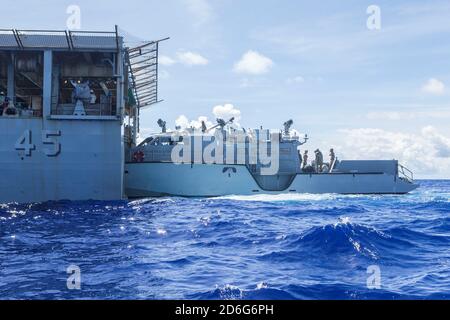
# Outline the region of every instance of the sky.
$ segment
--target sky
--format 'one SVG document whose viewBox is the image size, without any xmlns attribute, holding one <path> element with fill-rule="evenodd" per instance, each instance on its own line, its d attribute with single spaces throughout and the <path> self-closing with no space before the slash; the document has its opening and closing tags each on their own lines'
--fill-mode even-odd
<svg viewBox="0 0 450 320">
<path fill-rule="evenodd" d="M 73 4 L 80 9 L 80 26 L 82 30 L 113 30 L 116 23 L 132 46 L 138 40 L 152 40 L 171 37 L 160 45 L 160 72 L 159 95 L 164 101 L 142 112 L 141 123 L 143 135 L 158 131 L 157 120 L 162 117 L 172 129 L 176 122 L 189 123 L 205 116 L 213 123 L 216 116 L 238 115 L 242 127 L 280 128 L 286 120 L 293 118 L 297 131 L 308 134 L 310 139 L 305 148 L 315 150 L 318 146 L 326 153 L 333 146 L 339 159 L 396 159 L 414 171 L 417 178 L 450 178 L 450 28 L 450 1 L 417 1 L 413 0 L 381 1 L 349 0 L 343 1 L 255 0 L 131 0 L 125 1 L 77 0 L 2 0 L 2 6 L 9 9 L 2 17 L 0 28 L 35 29 L 67 29 L 67 21 L 73 14 L 67 10 Z"/>
</svg>

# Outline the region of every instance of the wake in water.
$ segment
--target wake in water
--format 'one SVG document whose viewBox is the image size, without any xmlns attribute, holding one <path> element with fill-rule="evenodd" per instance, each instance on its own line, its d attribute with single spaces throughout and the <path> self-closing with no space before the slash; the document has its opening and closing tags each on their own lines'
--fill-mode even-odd
<svg viewBox="0 0 450 320">
<path fill-rule="evenodd" d="M 218 299 L 450 299 L 450 181 L 423 181 L 419 189 L 406 196 L 361 196 L 290 194 L 280 195 L 233 196 L 209 199 L 153 198 L 133 201 L 99 202 L 54 202 L 27 205 L 9 204 L 0 205 L 0 298 L 59 298 Z M 82 273 L 81 290 L 68 290 L 66 269 L 70 265 L 78 265 Z M 371 270 L 380 270 L 380 284 L 378 288 L 368 286 Z"/>
</svg>

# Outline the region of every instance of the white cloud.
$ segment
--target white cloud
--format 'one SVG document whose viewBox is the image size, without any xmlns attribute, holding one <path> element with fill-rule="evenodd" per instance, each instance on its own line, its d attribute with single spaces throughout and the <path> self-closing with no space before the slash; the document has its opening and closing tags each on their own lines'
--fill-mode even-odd
<svg viewBox="0 0 450 320">
<path fill-rule="evenodd" d="M 213 108 L 213 113 L 216 118 L 221 118 L 227 121 L 233 117 L 235 118 L 234 123 L 238 125 L 241 119 L 241 112 L 240 110 L 235 108 L 232 104 L 225 104 L 223 105 L 218 105 Z"/>
<path fill-rule="evenodd" d="M 208 59 L 207 59 L 198 53 L 193 52 L 189 51 L 180 51 L 176 54 L 176 58 L 173 58 L 169 56 L 163 55 L 160 56 L 158 62 L 162 65 L 167 66 L 171 66 L 178 63 L 188 66 L 201 65 L 205 65 L 209 63 Z"/>
<path fill-rule="evenodd" d="M 235 117 L 234 124 L 239 127 L 239 122 L 241 118 L 241 111 L 237 109 L 231 104 L 226 104 L 222 105 L 218 105 L 213 108 L 212 112 L 215 119 L 213 120 L 210 121 L 207 116 L 201 116 L 196 120 L 192 120 L 188 119 L 185 115 L 181 115 L 176 119 L 175 124 L 179 128 L 184 129 L 194 127 L 192 128 L 200 129 L 202 125 L 202 121 L 204 121 L 207 127 L 210 128 L 216 124 L 215 118 L 216 120 L 218 117 L 227 121 L 233 117 Z"/>
<path fill-rule="evenodd" d="M 257 75 L 267 73 L 272 67 L 274 63 L 271 59 L 255 51 L 250 50 L 242 56 L 241 60 L 236 63 L 234 67 L 234 71 L 238 73 Z"/>
<path fill-rule="evenodd" d="M 158 59 L 159 64 L 166 66 L 170 66 L 176 63 L 176 60 L 173 59 L 168 56 L 162 55 L 160 55 Z"/>
<path fill-rule="evenodd" d="M 287 84 L 296 84 L 305 82 L 305 79 L 301 76 L 297 76 L 295 77 L 289 78 L 286 80 Z"/>
<path fill-rule="evenodd" d="M 189 51 L 181 51 L 177 53 L 177 60 L 181 63 L 188 66 L 201 65 L 207 65 L 209 62 L 206 58 L 201 55 L 200 54 Z"/>
<path fill-rule="evenodd" d="M 431 126 L 428 126 L 422 129 L 422 135 L 432 142 L 434 147 L 436 156 L 440 158 L 450 158 L 450 139 L 444 136 L 438 132 L 435 128 Z"/>
<path fill-rule="evenodd" d="M 400 163 L 412 169 L 414 173 L 424 176 L 436 175 L 441 176 L 450 176 L 450 139 L 442 134 L 435 128 L 431 126 L 426 126 L 418 133 L 412 134 L 400 132 L 396 132 L 370 128 L 351 129 L 339 130 L 335 149 L 339 154 L 339 159 L 398 159 Z"/>
<path fill-rule="evenodd" d="M 201 116 L 196 120 L 189 120 L 185 115 L 181 115 L 176 119 L 175 124 L 176 126 L 181 128 L 182 129 L 190 128 L 192 127 L 198 129 L 202 128 L 202 122 L 203 120 L 208 128 L 213 126 L 212 122 L 207 119 L 209 118 L 205 116 Z"/>
<path fill-rule="evenodd" d="M 430 94 L 439 95 L 443 94 L 445 90 L 445 86 L 444 83 L 439 80 L 434 78 L 431 78 L 423 85 L 422 90 L 422 91 Z"/>
<path fill-rule="evenodd" d="M 212 19 L 213 15 L 213 11 L 212 7 L 208 1 L 206 0 L 183 0 L 190 14 L 194 17 L 195 21 L 195 26 L 200 26 L 208 22 Z"/>
<path fill-rule="evenodd" d="M 182 129 L 187 128 L 189 127 L 189 123 L 190 123 L 189 119 L 184 115 L 181 115 L 176 119 L 175 124 L 177 127 L 181 127 Z"/>
</svg>

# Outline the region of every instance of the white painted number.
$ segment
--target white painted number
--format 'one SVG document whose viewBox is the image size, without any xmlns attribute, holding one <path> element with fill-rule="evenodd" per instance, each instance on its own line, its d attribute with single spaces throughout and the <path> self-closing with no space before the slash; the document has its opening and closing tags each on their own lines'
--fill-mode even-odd
<svg viewBox="0 0 450 320">
<path fill-rule="evenodd" d="M 42 143 L 44 146 L 47 145 L 50 147 L 42 149 L 44 154 L 49 157 L 55 157 L 59 155 L 61 151 L 61 144 L 57 141 L 57 137 L 61 136 L 61 130 L 42 130 Z M 15 149 L 21 151 L 23 150 L 25 155 L 30 157 L 33 153 L 31 151 L 36 149 L 36 146 L 32 142 L 32 134 L 31 130 L 25 130 L 24 132 L 15 143 Z"/>
<path fill-rule="evenodd" d="M 51 131 L 53 130 L 43 130 L 42 133 L 42 141 L 44 145 L 53 145 L 53 148 L 45 148 L 43 151 L 47 156 L 52 157 L 58 156 L 61 150 L 61 144 L 56 141 L 56 138 L 51 138 L 53 137 L 57 137 L 61 136 L 61 131 L 59 130 Z"/>
<path fill-rule="evenodd" d="M 25 131 L 19 138 L 16 142 L 15 145 L 15 149 L 17 150 L 21 150 L 25 151 L 25 155 L 27 156 L 31 156 L 31 150 L 35 150 L 35 146 L 32 142 L 32 137 L 31 130 L 25 130 Z"/>
</svg>

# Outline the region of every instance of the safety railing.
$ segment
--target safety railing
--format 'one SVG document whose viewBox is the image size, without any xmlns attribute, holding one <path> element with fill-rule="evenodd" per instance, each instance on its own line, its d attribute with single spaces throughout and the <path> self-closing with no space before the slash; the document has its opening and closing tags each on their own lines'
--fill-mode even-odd
<svg viewBox="0 0 450 320">
<path fill-rule="evenodd" d="M 398 174 L 400 178 L 404 179 L 409 182 L 412 183 L 414 182 L 414 176 L 413 172 L 404 166 L 400 164 L 398 164 Z"/>
<path fill-rule="evenodd" d="M 0 29 L 0 48 L 31 49 L 45 48 L 75 50 L 79 49 L 118 50 L 121 45 L 118 33 L 117 25 L 114 31 L 83 31 L 53 30 L 28 30 L 6 29 Z"/>
</svg>

